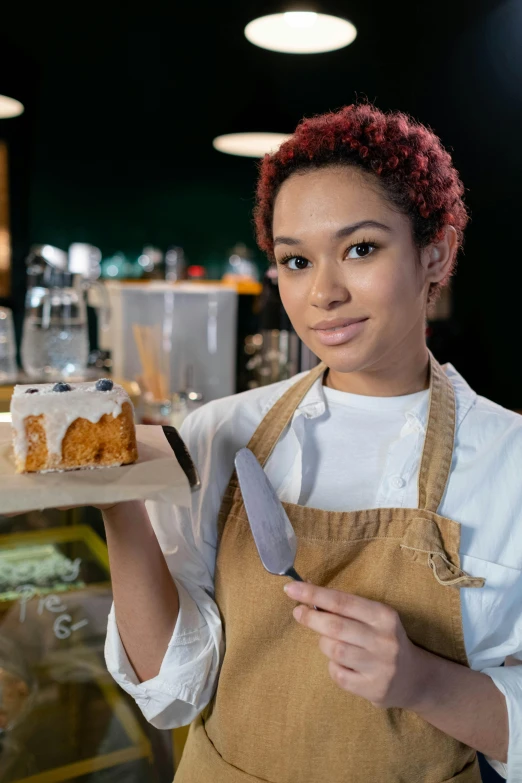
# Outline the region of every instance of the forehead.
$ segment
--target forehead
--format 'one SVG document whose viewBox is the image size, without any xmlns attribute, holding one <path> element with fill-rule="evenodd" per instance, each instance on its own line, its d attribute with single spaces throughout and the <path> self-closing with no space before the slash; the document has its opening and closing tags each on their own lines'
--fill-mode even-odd
<svg viewBox="0 0 522 783">
<path fill-rule="evenodd" d="M 297 172 L 282 183 L 274 204 L 273 228 L 274 235 L 281 233 L 289 234 L 292 229 L 302 232 L 306 229 L 312 229 L 314 225 L 343 225 L 365 219 L 374 219 L 389 223 L 402 217 L 395 211 L 381 192 L 377 182 L 373 182 L 370 175 L 348 166 L 334 166 L 301 173 Z"/>
</svg>

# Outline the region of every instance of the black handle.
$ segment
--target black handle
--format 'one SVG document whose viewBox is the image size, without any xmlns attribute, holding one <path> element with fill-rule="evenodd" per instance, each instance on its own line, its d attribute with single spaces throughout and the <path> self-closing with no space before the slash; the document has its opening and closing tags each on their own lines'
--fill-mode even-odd
<svg viewBox="0 0 522 783">
<path fill-rule="evenodd" d="M 173 426 L 163 424 L 162 428 L 166 438 L 189 482 L 191 491 L 195 491 L 201 488 L 201 483 L 199 475 L 192 459 L 181 437 L 178 432 Z"/>
<path fill-rule="evenodd" d="M 304 582 L 304 581 L 293 567 L 290 567 L 285 573 L 285 575 L 291 578 L 295 581 Z"/>
</svg>

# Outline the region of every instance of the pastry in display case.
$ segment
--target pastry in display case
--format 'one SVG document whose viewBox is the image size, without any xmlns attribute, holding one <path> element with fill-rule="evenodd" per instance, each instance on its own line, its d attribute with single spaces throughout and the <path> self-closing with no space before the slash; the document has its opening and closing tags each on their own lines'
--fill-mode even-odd
<svg viewBox="0 0 522 783">
<path fill-rule="evenodd" d="M 12 640 L 0 634 L 0 781 L 9 780 L 10 770 L 17 768 L 20 774 L 28 775 L 35 771 L 31 756 L 26 750 L 16 739 L 16 730 L 27 716 L 35 699 L 36 691 L 36 682 L 25 660 L 20 654 L 18 647 Z"/>
<path fill-rule="evenodd" d="M 5 637 L 0 636 L 0 738 L 16 726 L 28 712 L 35 692 L 35 682 L 24 659 L 20 656 L 14 643 Z"/>
<path fill-rule="evenodd" d="M 80 575 L 80 559 L 72 560 L 64 555 L 55 544 L 39 544 L 15 549 L 10 549 L 0 552 L 0 602 L 18 600 L 20 596 L 20 585 L 30 585 L 35 594 L 43 595 L 50 592 L 61 592 L 79 587 L 86 586 Z"/>
<path fill-rule="evenodd" d="M 31 691 L 27 679 L 23 677 L 16 671 L 11 668 L 6 668 L 0 665 L 0 732 L 3 733 L 16 724 L 26 709 L 29 701 Z"/>
</svg>

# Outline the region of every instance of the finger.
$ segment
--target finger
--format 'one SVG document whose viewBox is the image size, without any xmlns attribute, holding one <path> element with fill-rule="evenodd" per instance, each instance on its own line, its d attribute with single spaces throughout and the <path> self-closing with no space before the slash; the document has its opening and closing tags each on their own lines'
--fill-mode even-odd
<svg viewBox="0 0 522 783">
<path fill-rule="evenodd" d="M 364 685 L 365 681 L 363 676 L 359 673 L 336 663 L 336 662 L 331 661 L 328 663 L 330 676 L 332 679 L 339 687 L 356 695 L 363 695 L 364 691 Z"/>
<path fill-rule="evenodd" d="M 310 606 L 315 605 L 329 612 L 371 624 L 381 622 L 386 612 L 389 608 L 382 604 L 359 596 L 339 591 L 299 582 L 293 582 L 286 585 L 284 589 L 288 596 Z"/>
<path fill-rule="evenodd" d="M 373 648 L 374 632 L 370 627 L 358 621 L 325 612 L 318 612 L 306 606 L 298 606 L 293 612 L 295 619 L 304 626 L 328 638 L 352 644 L 369 650 Z"/>
<path fill-rule="evenodd" d="M 368 655 L 368 651 L 360 647 L 326 637 L 321 636 L 319 640 L 319 649 L 333 662 L 340 665 L 358 672 L 369 671 L 373 666 L 373 659 Z"/>
</svg>

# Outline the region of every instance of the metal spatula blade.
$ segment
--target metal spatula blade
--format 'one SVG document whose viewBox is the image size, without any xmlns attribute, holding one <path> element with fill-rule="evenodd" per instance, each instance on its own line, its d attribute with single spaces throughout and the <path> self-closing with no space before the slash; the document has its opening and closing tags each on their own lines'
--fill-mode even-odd
<svg viewBox="0 0 522 783">
<path fill-rule="evenodd" d="M 266 570 L 275 575 L 286 575 L 301 582 L 302 580 L 293 568 L 297 549 L 297 543 L 295 533 L 286 513 L 263 469 L 252 452 L 247 448 L 243 448 L 236 454 L 235 465 L 242 494 L 253 536 L 261 560 Z"/>
</svg>

